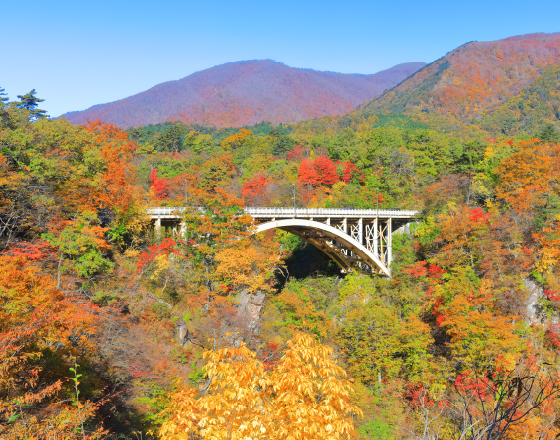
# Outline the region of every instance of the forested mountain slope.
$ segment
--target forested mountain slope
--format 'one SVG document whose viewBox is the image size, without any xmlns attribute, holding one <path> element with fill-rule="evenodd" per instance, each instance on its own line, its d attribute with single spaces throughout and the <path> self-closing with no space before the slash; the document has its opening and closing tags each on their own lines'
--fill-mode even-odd
<svg viewBox="0 0 560 440">
<path fill-rule="evenodd" d="M 429 122 L 447 120 L 441 127 L 450 128 L 455 124 L 472 124 L 476 126 L 481 118 L 483 119 L 540 77 L 547 66 L 560 62 L 560 33 L 545 34 L 540 33 L 517 36 L 498 41 L 486 42 L 471 42 L 463 45 L 436 61 L 426 66 L 415 74 L 379 97 L 365 104 L 355 113 L 354 117 L 364 117 L 373 113 L 402 113 L 418 116 L 418 120 Z M 482 126 L 495 130 L 502 127 L 489 127 L 492 123 L 488 120 Z M 547 75 L 553 74 L 548 70 Z"/>
<path fill-rule="evenodd" d="M 545 67 L 542 72 L 532 83 L 525 87 L 517 94 L 510 97 L 500 106 L 484 114 L 480 120 L 475 123 L 490 133 L 503 133 L 509 136 L 522 132 L 526 132 L 530 134 L 535 134 L 541 126 L 548 124 L 560 126 L 560 64 L 555 64 Z"/>
<path fill-rule="evenodd" d="M 90 120 L 101 120 L 124 128 L 170 121 L 211 125 L 219 127 L 249 125 L 265 121 L 276 123 L 296 122 L 300 120 L 347 113 L 360 104 L 377 96 L 415 72 L 426 64 L 418 62 L 400 64 L 387 70 L 370 75 L 335 73 L 293 68 L 270 60 L 261 60 L 222 64 L 193 74 L 179 80 L 162 83 L 142 93 L 111 103 L 97 105 L 84 111 L 67 113 L 64 117 L 73 123 L 83 124 Z"/>
</svg>

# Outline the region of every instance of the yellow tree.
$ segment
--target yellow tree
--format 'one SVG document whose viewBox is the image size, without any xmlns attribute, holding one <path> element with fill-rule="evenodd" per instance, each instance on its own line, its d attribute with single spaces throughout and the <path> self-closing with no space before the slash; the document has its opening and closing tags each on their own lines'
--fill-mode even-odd
<svg viewBox="0 0 560 440">
<path fill-rule="evenodd" d="M 287 343 L 288 349 L 278 364 L 265 366 L 252 351 L 242 344 L 237 348 L 229 348 L 205 353 L 207 382 L 202 395 L 198 400 L 194 389 L 185 387 L 171 396 L 171 406 L 168 410 L 170 417 L 160 430 L 160 438 L 166 440 L 190 439 L 197 435 L 203 439 L 228 440 L 257 439 L 308 440 L 337 440 L 351 437 L 354 433 L 353 414 L 360 414 L 360 410 L 350 403 L 352 387 L 344 371 L 332 360 L 333 350 L 329 347 L 319 344 L 309 335 L 298 333 Z"/>
<path fill-rule="evenodd" d="M 268 292 L 272 291 L 274 271 L 283 267 L 282 252 L 278 243 L 268 234 L 261 233 L 238 241 L 233 246 L 225 248 L 217 252 L 215 259 L 217 263 L 216 273 L 225 284 L 239 292 L 244 289 L 248 289 L 252 293 L 259 291 Z"/>
</svg>

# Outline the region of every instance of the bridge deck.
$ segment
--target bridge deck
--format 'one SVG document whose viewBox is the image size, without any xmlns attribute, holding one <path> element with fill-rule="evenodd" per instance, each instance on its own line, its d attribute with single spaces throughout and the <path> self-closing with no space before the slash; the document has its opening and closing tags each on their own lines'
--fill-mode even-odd
<svg viewBox="0 0 560 440">
<path fill-rule="evenodd" d="M 248 207 L 244 210 L 247 214 L 258 220 L 276 218 L 315 218 L 320 219 L 325 218 L 340 218 L 357 219 L 361 218 L 400 219 L 409 219 L 418 217 L 419 211 L 392 209 L 354 209 L 332 208 L 296 208 L 294 213 L 294 208 L 278 207 Z M 158 207 L 148 209 L 148 213 L 151 218 L 173 219 L 180 218 L 185 208 L 179 207 L 175 208 L 171 207 Z"/>
<path fill-rule="evenodd" d="M 246 213 L 257 219 L 264 218 L 293 218 L 294 216 L 300 218 L 413 218 L 418 216 L 419 212 L 410 210 L 388 209 L 383 210 L 369 209 L 323 208 L 296 208 L 294 213 L 294 208 L 285 208 L 287 207 L 278 208 L 261 207 L 257 208 L 249 207 L 245 209 Z"/>
</svg>

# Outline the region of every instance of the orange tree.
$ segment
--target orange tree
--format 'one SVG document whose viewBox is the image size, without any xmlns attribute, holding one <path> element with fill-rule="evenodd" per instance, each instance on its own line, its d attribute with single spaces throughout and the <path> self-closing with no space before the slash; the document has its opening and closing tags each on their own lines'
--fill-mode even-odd
<svg viewBox="0 0 560 440">
<path fill-rule="evenodd" d="M 70 359 L 88 355 L 95 349 L 89 337 L 95 328 L 93 315 L 86 304 L 78 304 L 75 298 L 65 297 L 56 287 L 56 282 L 40 272 L 38 267 L 24 257 L 0 256 L 0 305 L 0 437 L 8 439 L 33 438 L 63 438 L 86 437 L 83 424 L 95 411 L 96 407 L 90 402 L 80 402 L 78 396 L 64 383 Z M 59 401 L 56 396 L 60 394 L 76 403 L 73 407 Z M 101 437 L 101 431 L 94 430 L 94 437 Z M 56 365 L 66 365 L 62 372 Z"/>
<path fill-rule="evenodd" d="M 34 123 L 23 123 L 15 129 L 0 128 L 0 162 L 3 169 L 2 186 L 0 190 L 0 214 L 4 219 L 3 236 L 24 232 L 30 234 L 44 231 L 50 222 L 70 217 L 77 212 L 105 210 L 106 221 L 125 216 L 132 204 L 134 189 L 134 177 L 129 162 L 136 147 L 135 143 L 128 140 L 126 133 L 113 126 L 94 123 L 87 127 L 74 126 L 63 120 L 40 120 Z"/>
<path fill-rule="evenodd" d="M 554 273 L 560 260 L 560 241 L 558 237 L 560 230 L 559 216 L 560 212 L 560 144 L 549 142 L 542 143 L 535 139 L 522 141 L 515 145 L 516 152 L 501 162 L 496 172 L 501 182 L 497 188 L 497 195 L 507 206 L 512 208 L 512 215 L 520 226 L 525 239 L 525 253 L 529 255 L 537 272 L 544 275 Z"/>
</svg>

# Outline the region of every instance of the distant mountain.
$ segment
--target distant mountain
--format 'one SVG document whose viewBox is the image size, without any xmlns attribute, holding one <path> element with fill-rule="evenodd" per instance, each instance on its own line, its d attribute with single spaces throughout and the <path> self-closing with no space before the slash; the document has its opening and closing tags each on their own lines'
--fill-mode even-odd
<svg viewBox="0 0 560 440">
<path fill-rule="evenodd" d="M 421 62 L 404 63 L 372 75 L 336 73 L 294 68 L 269 60 L 227 63 L 198 72 L 179 80 L 162 83 L 146 91 L 118 101 L 94 106 L 84 111 L 66 113 L 63 117 L 76 124 L 82 124 L 88 121 L 100 120 L 126 128 L 171 121 L 212 125 L 219 127 L 251 125 L 263 121 L 286 123 L 329 115 L 345 114 L 357 106 L 399 83 L 425 65 Z"/>
<path fill-rule="evenodd" d="M 402 114 L 414 116 L 421 122 L 446 121 L 506 133 L 507 117 L 515 119 L 509 122 L 520 128 L 529 122 L 517 120 L 525 113 L 531 113 L 531 109 L 515 108 L 515 96 L 524 91 L 530 94 L 539 93 L 543 88 L 526 89 L 546 72 L 546 76 L 543 80 L 553 92 L 546 95 L 551 108 L 544 119 L 548 120 L 558 114 L 559 97 L 553 94 L 558 88 L 557 70 L 545 68 L 560 62 L 560 33 L 540 33 L 518 36 L 491 42 L 471 42 L 463 45 L 436 61 L 424 67 L 395 87 L 388 90 L 378 97 L 362 105 L 352 116 L 356 120 L 372 114 Z M 509 117 L 492 116 L 497 111 L 500 115 L 508 112 Z M 536 105 L 542 105 L 537 98 L 532 97 Z"/>
</svg>

